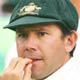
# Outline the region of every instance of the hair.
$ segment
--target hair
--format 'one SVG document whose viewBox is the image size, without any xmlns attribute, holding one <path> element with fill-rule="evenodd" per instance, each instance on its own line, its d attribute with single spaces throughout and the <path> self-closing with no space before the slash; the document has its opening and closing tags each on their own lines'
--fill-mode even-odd
<svg viewBox="0 0 80 80">
<path fill-rule="evenodd" d="M 69 35 L 73 34 L 73 31 L 68 29 L 64 26 L 60 24 L 57 24 L 61 27 L 59 27 L 62 32 L 62 36 L 63 40 L 67 35 Z M 71 58 L 73 55 L 73 53 L 75 49 L 76 46 L 76 44 L 70 53 Z M 65 28 L 64 29 L 64 27 L 65 27 Z"/>
</svg>

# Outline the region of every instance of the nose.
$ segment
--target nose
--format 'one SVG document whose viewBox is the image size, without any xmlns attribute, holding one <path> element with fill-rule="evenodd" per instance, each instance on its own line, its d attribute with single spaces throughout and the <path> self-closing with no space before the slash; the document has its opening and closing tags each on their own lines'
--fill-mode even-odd
<svg viewBox="0 0 80 80">
<path fill-rule="evenodd" d="M 27 41 L 26 39 L 24 46 L 25 44 L 25 49 L 28 51 L 36 51 L 37 49 L 38 44 L 38 40 L 36 36 L 33 34 L 32 34 L 28 36 Z"/>
</svg>

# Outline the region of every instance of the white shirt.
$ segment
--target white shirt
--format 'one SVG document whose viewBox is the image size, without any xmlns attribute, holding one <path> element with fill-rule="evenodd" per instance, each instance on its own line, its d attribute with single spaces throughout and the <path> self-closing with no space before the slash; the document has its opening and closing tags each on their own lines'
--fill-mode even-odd
<svg viewBox="0 0 80 80">
<path fill-rule="evenodd" d="M 68 62 L 57 71 L 50 76 L 46 79 L 44 80 L 80 80 L 80 60 L 76 57 L 72 57 Z"/>
</svg>

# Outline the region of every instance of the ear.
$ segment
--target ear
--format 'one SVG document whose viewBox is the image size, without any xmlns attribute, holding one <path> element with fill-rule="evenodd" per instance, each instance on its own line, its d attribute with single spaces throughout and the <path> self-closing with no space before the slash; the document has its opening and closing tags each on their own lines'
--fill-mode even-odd
<svg viewBox="0 0 80 80">
<path fill-rule="evenodd" d="M 76 45 L 77 37 L 78 37 L 76 31 L 72 30 L 71 32 L 73 32 L 71 34 L 66 36 L 65 39 L 65 49 L 67 53 L 70 53 Z"/>
</svg>

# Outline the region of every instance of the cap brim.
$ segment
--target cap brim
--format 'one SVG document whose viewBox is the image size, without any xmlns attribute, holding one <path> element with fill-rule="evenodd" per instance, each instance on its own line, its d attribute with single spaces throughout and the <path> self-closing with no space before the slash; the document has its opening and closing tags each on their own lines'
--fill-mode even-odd
<svg viewBox="0 0 80 80">
<path fill-rule="evenodd" d="M 48 18 L 44 18 L 32 16 L 25 16 L 27 17 L 23 17 L 16 20 L 4 27 L 4 28 L 8 28 L 14 30 L 16 30 L 17 27 L 28 25 L 36 24 L 47 23 L 52 23 L 50 22 L 58 23 L 56 22 L 60 23 L 60 21 L 55 19 Z"/>
</svg>

